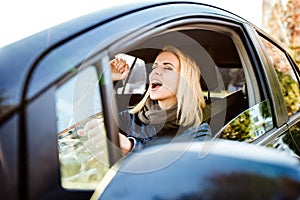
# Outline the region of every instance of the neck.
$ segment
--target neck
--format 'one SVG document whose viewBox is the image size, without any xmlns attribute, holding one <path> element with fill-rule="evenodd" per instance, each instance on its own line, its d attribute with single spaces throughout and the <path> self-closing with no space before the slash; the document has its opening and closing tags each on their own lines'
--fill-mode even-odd
<svg viewBox="0 0 300 200">
<path fill-rule="evenodd" d="M 177 100 L 176 97 L 173 99 L 159 100 L 158 99 L 158 103 L 161 109 L 165 110 L 171 107 L 176 104 L 177 104 Z"/>
</svg>

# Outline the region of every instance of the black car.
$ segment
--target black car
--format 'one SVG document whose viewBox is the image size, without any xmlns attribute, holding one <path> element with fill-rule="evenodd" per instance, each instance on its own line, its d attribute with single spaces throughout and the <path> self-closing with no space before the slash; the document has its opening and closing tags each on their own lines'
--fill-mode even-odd
<svg viewBox="0 0 300 200">
<path fill-rule="evenodd" d="M 300 75 L 299 68 L 285 49 L 261 29 L 236 15 L 216 7 L 191 1 L 157 1 L 132 4 L 115 7 L 90 14 L 41 32 L 0 49 L 0 176 L 1 184 L 0 195 L 2 199 L 89 199 L 99 183 L 102 187 L 93 197 L 98 198 L 107 187 L 111 189 L 115 181 L 108 185 L 112 171 L 134 159 L 130 155 L 123 158 L 119 148 L 118 129 L 116 113 L 132 107 L 142 98 L 149 84 L 148 78 L 154 58 L 163 46 L 169 44 L 179 47 L 196 60 L 201 70 L 201 78 L 200 83 L 205 95 L 206 107 L 204 111 L 204 120 L 211 126 L 213 141 L 230 140 L 240 141 L 237 148 L 233 148 L 231 154 L 225 154 L 227 159 L 233 152 L 240 156 L 239 150 L 254 145 L 275 148 L 279 165 L 269 162 L 267 169 L 274 167 L 282 173 L 273 173 L 273 178 L 293 177 L 296 182 L 300 180 L 297 164 L 289 165 L 280 161 L 284 155 L 299 158 L 300 154 Z M 130 73 L 125 81 L 115 83 L 111 81 L 109 61 L 115 57 L 121 57 L 129 63 L 131 68 Z M 95 118 L 101 121 L 101 133 L 107 137 L 100 141 L 93 138 L 79 136 L 77 130 L 83 127 L 86 122 Z M 156 148 L 162 149 L 164 145 L 159 144 L 142 150 L 139 154 Z M 184 147 L 184 157 L 194 152 Z M 128 184 L 123 188 L 119 185 L 120 192 L 131 189 Z M 190 167 L 199 161 L 190 157 Z M 167 142 L 171 148 L 177 148 L 177 144 Z M 176 169 L 181 162 L 171 162 Z M 237 165 L 230 169 L 238 169 L 238 161 L 232 160 Z M 245 154 L 241 154 L 245 161 L 250 160 Z M 162 161 L 158 158 L 166 154 L 162 153 L 157 156 L 157 162 Z M 196 143 L 191 146 L 206 146 L 201 143 Z M 184 146 L 191 143 L 177 142 Z M 182 146 L 175 151 L 182 152 Z M 266 165 L 257 161 L 258 166 Z M 217 165 L 221 167 L 219 161 L 215 161 Z"/>
</svg>

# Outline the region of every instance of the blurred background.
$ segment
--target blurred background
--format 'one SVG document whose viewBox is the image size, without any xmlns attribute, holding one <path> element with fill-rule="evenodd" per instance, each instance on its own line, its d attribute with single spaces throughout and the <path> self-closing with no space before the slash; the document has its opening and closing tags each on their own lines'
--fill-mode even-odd
<svg viewBox="0 0 300 200">
<path fill-rule="evenodd" d="M 263 0 L 262 9 L 262 22 L 261 26 L 264 30 L 270 34 L 288 50 L 295 60 L 299 67 L 300 61 L 300 0 Z"/>
<path fill-rule="evenodd" d="M 31 0 L 11 0 L 1 2 L 0 11 L 0 23 L 1 27 L 0 38 L 0 47 L 4 46 L 12 42 L 30 35 L 34 33 L 79 16 L 92 12 L 114 6 L 117 6 L 125 2 L 122 0 L 54 0 L 49 1 Z M 249 1 L 233 0 L 199 0 L 199 2 L 209 3 L 228 10 L 239 15 L 268 32 L 288 50 L 294 58 L 297 63 L 300 64 L 300 0 L 253 0 Z M 134 3 L 149 0 L 127 0 L 126 3 Z"/>
</svg>

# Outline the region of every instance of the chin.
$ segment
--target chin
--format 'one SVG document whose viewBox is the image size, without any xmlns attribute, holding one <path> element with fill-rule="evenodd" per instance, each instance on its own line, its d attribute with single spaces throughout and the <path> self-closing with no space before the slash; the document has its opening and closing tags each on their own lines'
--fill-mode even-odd
<svg viewBox="0 0 300 200">
<path fill-rule="evenodd" d="M 155 95 L 150 95 L 150 99 L 153 100 L 159 100 L 161 98 L 159 98 Z"/>
</svg>

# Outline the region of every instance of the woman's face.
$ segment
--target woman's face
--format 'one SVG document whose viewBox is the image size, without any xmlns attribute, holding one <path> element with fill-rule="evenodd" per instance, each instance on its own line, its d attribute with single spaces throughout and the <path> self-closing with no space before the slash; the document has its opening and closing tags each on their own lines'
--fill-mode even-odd
<svg viewBox="0 0 300 200">
<path fill-rule="evenodd" d="M 180 65 L 179 60 L 176 55 L 170 52 L 161 52 L 157 57 L 153 65 L 152 70 L 149 76 L 150 82 L 150 98 L 153 100 L 158 100 L 159 104 L 162 109 L 165 109 L 177 103 L 176 93 L 177 93 L 178 86 L 180 75 Z"/>
</svg>

